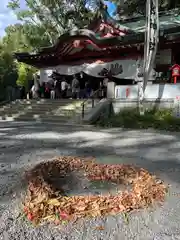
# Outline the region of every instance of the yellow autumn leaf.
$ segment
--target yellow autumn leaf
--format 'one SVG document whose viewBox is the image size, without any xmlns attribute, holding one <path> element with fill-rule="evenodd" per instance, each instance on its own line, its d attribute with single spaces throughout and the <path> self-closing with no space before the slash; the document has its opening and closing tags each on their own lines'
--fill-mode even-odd
<svg viewBox="0 0 180 240">
<path fill-rule="evenodd" d="M 49 215 L 43 218 L 42 219 L 42 220 L 47 221 L 53 221 L 57 218 L 53 215 Z"/>
<path fill-rule="evenodd" d="M 51 199 L 47 201 L 47 204 L 50 205 L 56 206 L 60 206 L 60 203 L 58 199 L 54 198 L 55 199 Z"/>
</svg>

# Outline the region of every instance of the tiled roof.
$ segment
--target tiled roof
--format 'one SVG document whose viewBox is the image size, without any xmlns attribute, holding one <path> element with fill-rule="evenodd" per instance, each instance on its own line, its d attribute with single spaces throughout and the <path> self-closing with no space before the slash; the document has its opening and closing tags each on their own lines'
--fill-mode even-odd
<svg viewBox="0 0 180 240">
<path fill-rule="evenodd" d="M 118 36 L 102 37 L 98 36 L 98 33 L 91 30 L 86 29 L 74 30 L 68 32 L 59 37 L 57 43 L 53 46 L 47 48 L 43 48 L 40 52 L 36 54 L 22 53 L 14 53 L 17 60 L 21 62 L 25 62 L 31 65 L 33 61 L 37 63 L 40 61 L 47 65 L 49 60 L 53 58 L 56 62 L 61 61 L 64 56 L 76 54 L 76 51 L 73 50 L 77 47 L 79 53 L 78 45 L 75 47 L 74 42 L 78 41 L 81 42 L 92 45 L 92 49 L 87 47 L 92 54 L 92 51 L 103 51 L 106 49 L 108 50 L 116 48 L 118 49 L 123 48 L 131 48 L 134 46 L 142 45 L 144 43 L 145 17 L 142 16 L 134 18 L 123 20 L 118 21 L 111 18 L 105 10 L 102 15 L 104 21 L 117 29 L 119 28 L 128 30 L 126 36 Z M 160 30 L 162 31 L 160 35 L 161 36 L 160 41 L 162 42 L 175 41 L 176 39 L 180 39 L 180 16 L 174 11 L 168 12 L 160 13 L 159 17 L 160 21 Z"/>
</svg>

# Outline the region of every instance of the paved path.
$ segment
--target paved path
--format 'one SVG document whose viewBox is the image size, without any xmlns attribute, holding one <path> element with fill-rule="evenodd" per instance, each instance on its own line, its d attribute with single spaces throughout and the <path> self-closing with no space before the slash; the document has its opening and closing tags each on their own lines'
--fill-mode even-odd
<svg viewBox="0 0 180 240">
<path fill-rule="evenodd" d="M 98 240 L 102 239 L 106 240 L 124 240 L 128 239 L 143 240 L 153 240 L 180 239 L 180 138 L 180 134 L 170 133 L 158 133 L 154 131 L 125 131 L 121 129 L 102 130 L 88 127 L 56 126 L 35 124 L 29 123 L 24 125 L 16 123 L 0 123 L 0 224 L 0 239 L 4 239 L 54 240 L 67 239 Z M 24 184 L 21 180 L 21 175 L 25 168 L 40 161 L 59 155 L 79 155 L 96 156 L 98 161 L 109 162 L 127 163 L 133 163 L 145 168 L 154 173 L 171 185 L 171 191 L 164 205 L 154 210 L 144 210 L 129 215 L 130 222 L 127 226 L 122 216 L 111 217 L 82 222 L 76 229 L 66 229 L 65 233 L 49 226 L 32 229 L 29 225 L 17 218 L 18 213 L 14 210 L 16 201 L 23 190 Z M 105 227 L 105 231 L 97 231 L 95 227 L 102 225 Z"/>
</svg>

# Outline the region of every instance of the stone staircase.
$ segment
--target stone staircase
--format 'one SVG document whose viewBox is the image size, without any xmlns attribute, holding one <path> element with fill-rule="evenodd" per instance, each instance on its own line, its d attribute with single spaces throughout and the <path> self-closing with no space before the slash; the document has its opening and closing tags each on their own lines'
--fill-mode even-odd
<svg viewBox="0 0 180 240">
<path fill-rule="evenodd" d="M 3 121 L 28 121 L 58 123 L 74 123 L 81 120 L 82 108 L 82 104 L 83 100 L 61 99 L 54 100 L 46 99 L 42 99 L 38 100 L 17 100 L 1 107 L 0 108 L 0 120 Z M 89 112 L 92 108 L 92 104 L 90 99 L 86 104 L 85 107 L 85 112 Z"/>
</svg>

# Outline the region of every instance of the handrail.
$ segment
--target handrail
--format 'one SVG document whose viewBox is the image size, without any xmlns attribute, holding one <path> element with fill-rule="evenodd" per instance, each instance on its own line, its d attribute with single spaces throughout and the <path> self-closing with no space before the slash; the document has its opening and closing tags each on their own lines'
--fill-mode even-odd
<svg viewBox="0 0 180 240">
<path fill-rule="evenodd" d="M 93 93 L 90 97 L 90 98 L 92 101 L 92 108 L 94 108 L 94 96 L 102 89 L 100 88 L 98 89 L 94 92 Z M 86 101 L 87 103 L 89 99 L 87 99 L 83 101 L 81 105 L 82 107 L 82 118 L 84 118 L 85 107 Z"/>
<path fill-rule="evenodd" d="M 0 101 L 0 106 L 2 106 L 11 102 L 11 100 L 3 100 L 5 101 Z"/>
</svg>

